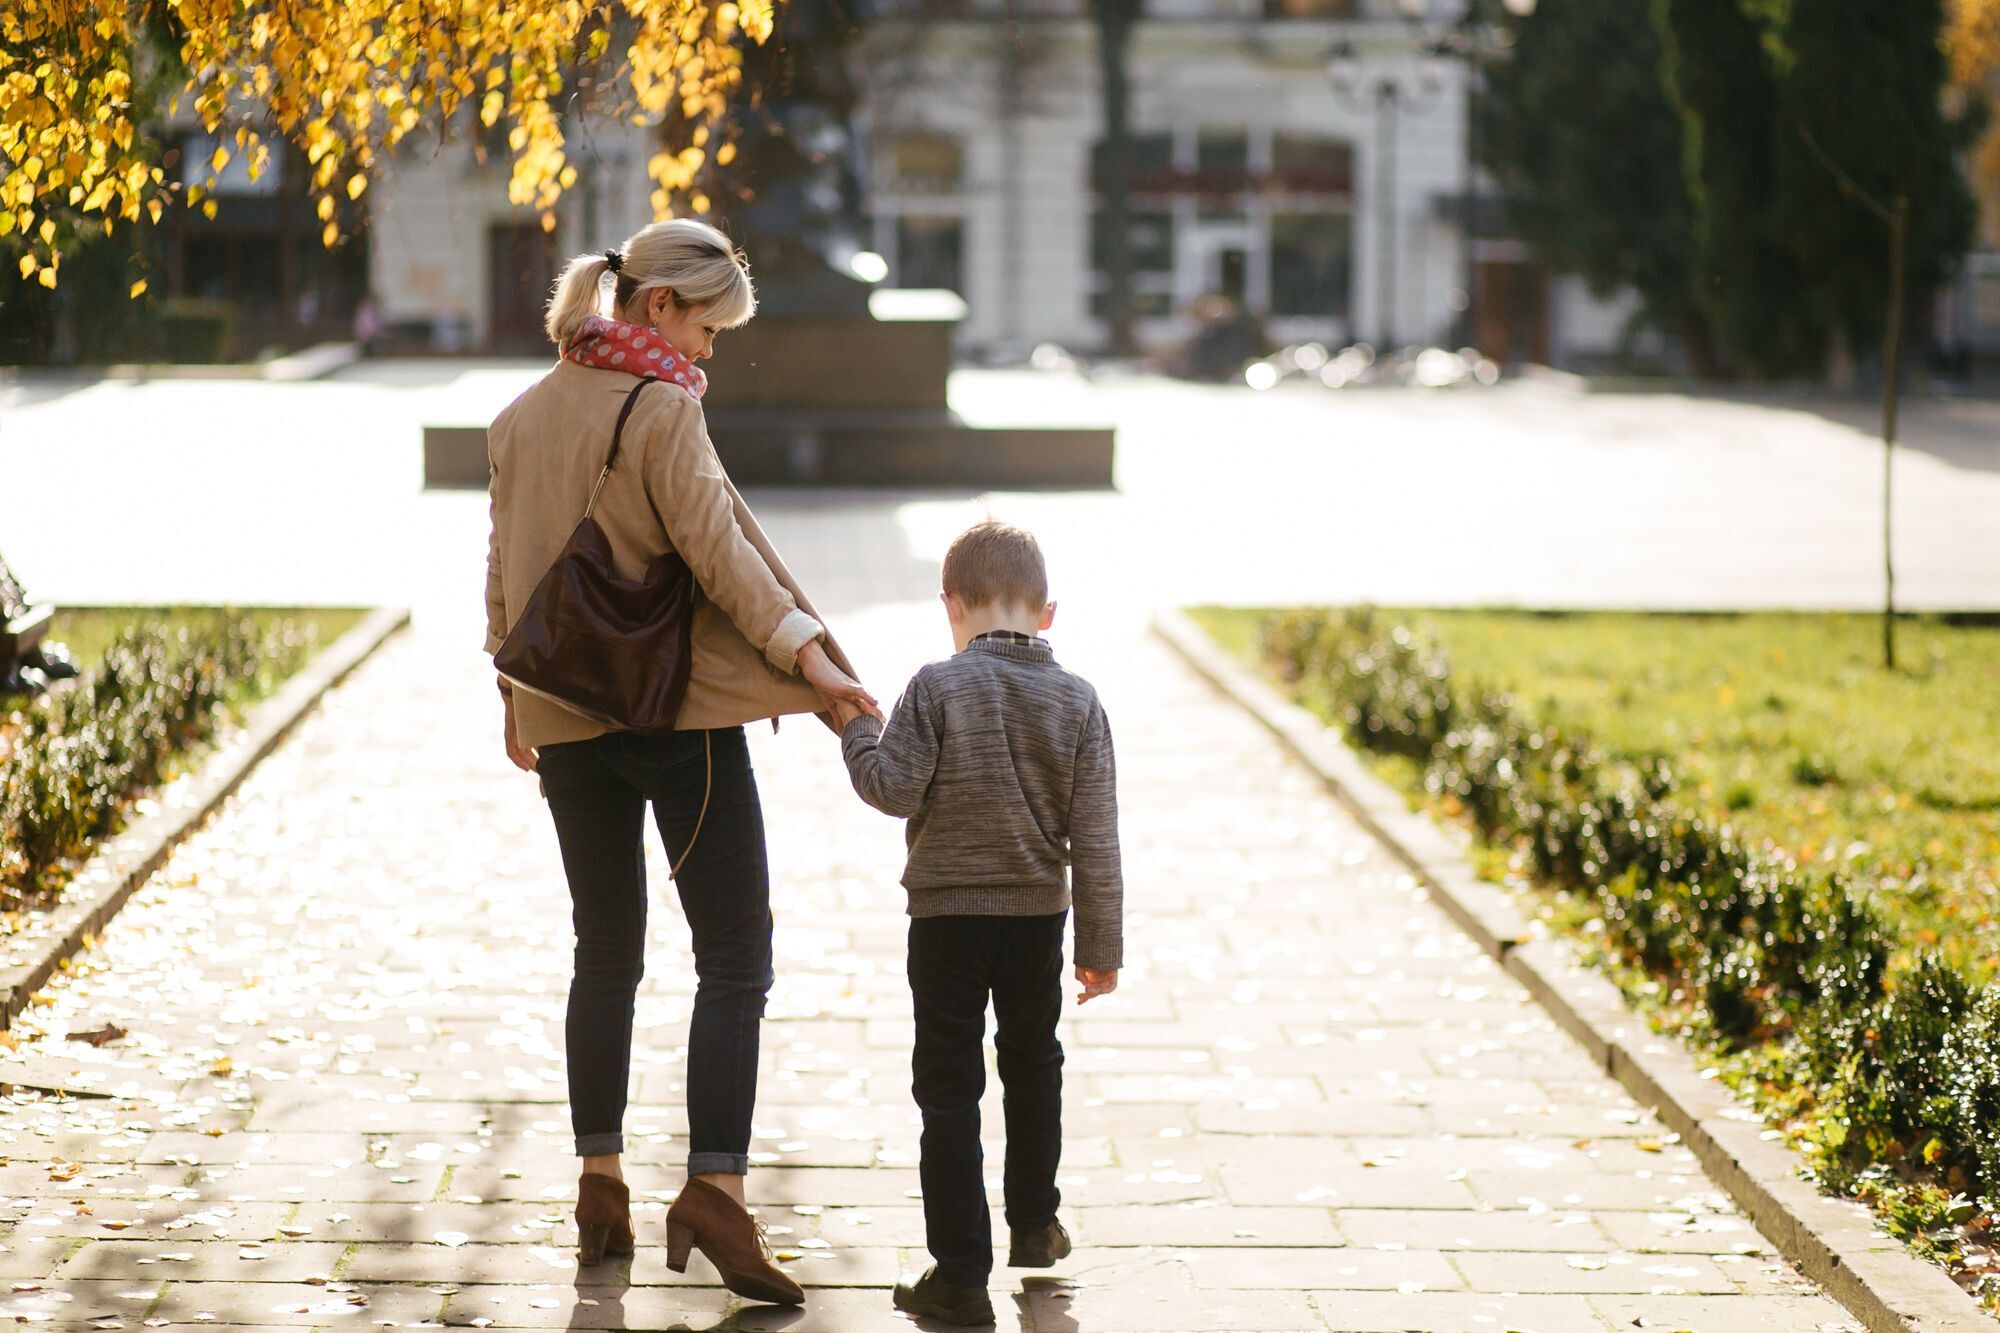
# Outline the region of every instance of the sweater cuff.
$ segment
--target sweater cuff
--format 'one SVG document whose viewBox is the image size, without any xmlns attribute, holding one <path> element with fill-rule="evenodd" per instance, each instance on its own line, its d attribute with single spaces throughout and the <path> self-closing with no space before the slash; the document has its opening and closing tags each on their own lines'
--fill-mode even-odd
<svg viewBox="0 0 2000 1333">
<path fill-rule="evenodd" d="M 1109 940 L 1089 939 L 1079 939 L 1075 952 L 1075 965 L 1094 970 L 1122 970 L 1122 939 L 1115 937 Z"/>
<path fill-rule="evenodd" d="M 772 666 L 788 676 L 797 671 L 797 655 L 806 644 L 822 636 L 825 631 L 823 625 L 807 613 L 795 609 L 786 615 L 772 635 L 765 648 L 765 656 Z"/>
<path fill-rule="evenodd" d="M 505 636 L 494 635 L 489 629 L 485 639 L 485 654 L 490 657 L 499 651 L 505 641 Z"/>
</svg>

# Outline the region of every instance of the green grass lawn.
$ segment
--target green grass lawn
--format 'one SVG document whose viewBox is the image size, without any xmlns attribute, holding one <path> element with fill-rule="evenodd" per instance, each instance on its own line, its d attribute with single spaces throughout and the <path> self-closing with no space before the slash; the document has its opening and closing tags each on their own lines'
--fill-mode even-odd
<svg viewBox="0 0 2000 1333">
<path fill-rule="evenodd" d="M 1876 899 L 1913 945 L 1931 945 L 1982 979 L 2000 969 L 2000 628 L 1915 617 L 1898 627 L 1899 671 L 1882 669 L 1879 618 L 1830 614 L 1681 615 L 1417 610 L 1384 613 L 1431 629 L 1449 649 L 1455 677 L 1505 688 L 1533 716 L 1588 731 L 1615 754 L 1668 756 L 1685 780 L 1682 800 L 1732 821 L 1746 837 L 1807 861 L 1836 865 Z M 1195 618 L 1225 646 L 1253 660 L 1261 611 L 1204 609 Z"/>
</svg>

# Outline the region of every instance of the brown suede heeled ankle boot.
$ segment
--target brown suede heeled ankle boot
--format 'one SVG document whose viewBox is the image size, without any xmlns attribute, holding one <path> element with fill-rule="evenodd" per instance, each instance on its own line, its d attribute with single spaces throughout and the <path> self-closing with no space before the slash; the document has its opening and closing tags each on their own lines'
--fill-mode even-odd
<svg viewBox="0 0 2000 1333">
<path fill-rule="evenodd" d="M 634 1253 L 635 1237 L 630 1214 L 629 1189 L 624 1181 L 608 1175 L 592 1172 L 580 1176 L 576 1212 L 576 1219 L 579 1235 L 579 1263 L 585 1266 L 597 1265 L 607 1254 L 626 1255 Z"/>
<path fill-rule="evenodd" d="M 686 1272 L 689 1250 L 698 1248 L 720 1274 L 726 1289 L 746 1298 L 786 1305 L 804 1304 L 805 1294 L 799 1284 L 777 1266 L 763 1238 L 762 1227 L 745 1208 L 720 1189 L 701 1180 L 688 1180 L 671 1207 L 667 1218 L 668 1268 L 677 1273 Z"/>
</svg>

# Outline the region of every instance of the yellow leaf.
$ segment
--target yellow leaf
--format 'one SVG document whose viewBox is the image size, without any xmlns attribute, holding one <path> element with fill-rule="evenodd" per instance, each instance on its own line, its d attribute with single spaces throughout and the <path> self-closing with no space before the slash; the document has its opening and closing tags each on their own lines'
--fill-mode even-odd
<svg viewBox="0 0 2000 1333">
<path fill-rule="evenodd" d="M 336 205 L 334 199 L 329 195 L 322 195 L 318 201 L 317 214 L 320 220 L 324 222 L 330 221 L 333 217 Z"/>
<path fill-rule="evenodd" d="M 331 248 L 337 243 L 340 233 L 336 222 L 328 221 L 322 231 L 322 239 L 324 247 Z"/>
<path fill-rule="evenodd" d="M 358 200 L 367 188 L 368 182 L 364 175 L 357 173 L 349 177 L 347 184 L 347 195 L 352 200 Z"/>
<path fill-rule="evenodd" d="M 201 210 L 205 217 L 212 219 L 216 217 L 218 209 L 217 202 L 213 199 L 206 199 L 201 206 Z"/>
<path fill-rule="evenodd" d="M 707 214 L 711 208 L 711 201 L 705 193 L 696 193 L 691 197 L 690 204 L 694 212 L 701 214 Z"/>
<path fill-rule="evenodd" d="M 233 1073 L 233 1059 L 229 1056 L 223 1056 L 214 1061 L 211 1066 L 210 1073 L 217 1076 L 225 1076 Z"/>
<path fill-rule="evenodd" d="M 148 285 L 147 280 L 142 278 L 133 283 L 129 290 L 129 298 L 135 300 L 146 292 Z"/>
<path fill-rule="evenodd" d="M 715 156 L 715 161 L 718 166 L 726 166 L 733 162 L 737 154 L 736 144 L 732 143 L 725 143 L 717 149 Z"/>
<path fill-rule="evenodd" d="M 22 256 L 18 266 L 22 278 L 25 279 L 32 276 L 40 266 L 34 254 L 27 254 Z"/>
<path fill-rule="evenodd" d="M 226 147 L 218 146 L 212 155 L 209 164 L 211 172 L 219 173 L 223 170 L 230 159 L 230 154 Z"/>
<path fill-rule="evenodd" d="M 44 288 L 53 289 L 57 286 L 57 276 L 56 269 L 52 267 L 45 267 L 39 273 L 37 279 Z"/>
</svg>

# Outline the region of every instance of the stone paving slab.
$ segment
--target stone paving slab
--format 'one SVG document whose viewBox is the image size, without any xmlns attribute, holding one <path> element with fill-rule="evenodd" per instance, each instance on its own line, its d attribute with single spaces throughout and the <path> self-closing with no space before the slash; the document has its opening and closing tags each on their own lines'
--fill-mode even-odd
<svg viewBox="0 0 2000 1333">
<path fill-rule="evenodd" d="M 70 1100 L 21 1091 L 0 1103 L 0 1278 L 40 1289 L 0 1293 L 0 1318 L 15 1314 L 272 1328 L 405 1325 L 876 1330 L 899 1327 L 885 1288 L 923 1260 L 899 893 L 900 830 L 854 803 L 829 736 L 806 723 L 752 738 L 770 821 L 780 971 L 766 1033 L 750 1195 L 812 1299 L 803 1314 L 758 1310 L 723 1293 L 703 1260 L 678 1277 L 663 1266 L 663 1220 L 686 1152 L 683 1063 L 690 980 L 684 929 L 658 856 L 629 1128 L 640 1249 L 628 1263 L 576 1268 L 561 1042 L 569 947 L 567 894 L 536 789 L 500 761 L 478 654 L 423 618 L 328 700 L 9 1034 L 23 1056 L 82 1059 L 62 1033 L 114 1021 L 132 1034 L 88 1060 L 171 1089 L 145 1098 Z M 1149 641 L 1121 631 L 1058 646 L 1100 684 L 1119 735 L 1130 892 L 1129 965 L 1118 993 L 1066 1019 L 1068 1151 L 1060 1178 L 1079 1251 L 1047 1275 L 995 1270 L 1001 1324 L 1036 1331 L 1591 1328 L 1852 1328 L 1845 1313 L 1786 1270 L 1658 1124 L 1598 1072 L 1354 825 L 1243 719 Z M 933 651 L 937 628 L 904 605 L 901 587 L 843 626 L 879 693 Z M 988 1094 L 989 1176 L 999 1175 L 999 1087 Z"/>
</svg>

